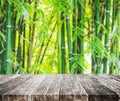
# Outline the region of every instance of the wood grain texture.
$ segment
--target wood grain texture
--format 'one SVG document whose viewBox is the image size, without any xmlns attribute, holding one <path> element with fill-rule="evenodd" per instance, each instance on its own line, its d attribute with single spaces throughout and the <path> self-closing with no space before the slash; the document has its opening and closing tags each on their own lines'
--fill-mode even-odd
<svg viewBox="0 0 120 101">
<path fill-rule="evenodd" d="M 7 82 L 10 80 L 15 78 L 19 76 L 20 75 L 0 75 L 0 84 Z"/>
<path fill-rule="evenodd" d="M 118 95 L 118 96 L 120 100 L 120 81 L 117 80 L 109 75 L 100 75 L 98 76 L 99 75 L 93 77 L 95 78 L 108 88 L 110 89 Z"/>
<path fill-rule="evenodd" d="M 75 76 L 77 75 L 63 75 L 63 78 L 61 83 L 60 96 L 60 101 L 88 101 L 87 93 L 86 92 L 80 83 L 77 77 Z"/>
<path fill-rule="evenodd" d="M 94 78 L 94 76 L 89 74 L 90 75 L 77 75 L 77 76 L 79 79 L 82 85 L 86 91 L 88 95 L 89 101 L 118 101 L 118 98 L 115 92 L 114 92 L 105 86 L 100 82 L 99 83 L 98 79 Z"/>
<path fill-rule="evenodd" d="M 113 78 L 114 78 L 118 81 L 120 81 L 120 75 L 108 75 L 111 76 Z"/>
<path fill-rule="evenodd" d="M 57 76 L 53 75 L 47 75 L 46 79 L 42 82 L 42 83 L 34 93 L 33 96 L 33 101 L 58 101 L 59 99 L 59 92 L 61 79 L 61 75 L 55 75 Z"/>
<path fill-rule="evenodd" d="M 80 75 L 76 74 L 76 75 L 67 74 L 61 75 L 63 74 L 51 75 L 47 74 L 49 75 L 0 75 L 0 97 L 0 101 L 120 101 L 120 75 L 92 75 L 88 74 L 84 75 Z"/>
<path fill-rule="evenodd" d="M 0 85 L 0 101 L 2 101 L 2 98 L 4 100 L 3 96 L 4 98 L 3 94 L 19 86 L 31 77 L 28 75 L 22 75 L 17 77 L 13 79 L 12 79 L 5 83 L 1 84 Z"/>
<path fill-rule="evenodd" d="M 40 76 L 36 75 L 32 75 L 31 78 L 26 81 L 25 82 L 14 89 L 11 90 L 5 93 L 4 94 L 4 101 L 31 101 L 31 98 L 32 94 L 42 82 L 45 78 L 47 76 L 45 75 L 38 75 Z"/>
</svg>

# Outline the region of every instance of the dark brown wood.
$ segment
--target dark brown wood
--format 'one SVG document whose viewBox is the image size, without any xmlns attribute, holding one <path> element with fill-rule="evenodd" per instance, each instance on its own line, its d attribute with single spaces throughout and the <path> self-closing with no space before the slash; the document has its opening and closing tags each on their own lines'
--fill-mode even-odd
<svg viewBox="0 0 120 101">
<path fill-rule="evenodd" d="M 62 74 L 51 75 L 47 74 L 48 75 L 0 75 L 0 101 L 120 101 L 120 75 L 93 75 L 89 74 L 83 75 L 75 74 L 77 75 L 66 74 L 62 75 Z"/>
<path fill-rule="evenodd" d="M 94 78 L 94 76 L 89 74 L 90 75 L 77 75 L 77 76 L 79 79 L 82 85 L 86 91 L 88 95 L 89 101 L 117 101 L 118 99 L 118 98 L 117 94 L 105 86 L 100 82 L 99 81 L 98 79 Z"/>
</svg>

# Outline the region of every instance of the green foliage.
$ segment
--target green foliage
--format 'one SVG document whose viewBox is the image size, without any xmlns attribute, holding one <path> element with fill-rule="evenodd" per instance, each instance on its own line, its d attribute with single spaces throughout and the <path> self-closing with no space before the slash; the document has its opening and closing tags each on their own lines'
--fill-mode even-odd
<svg viewBox="0 0 120 101">
<path fill-rule="evenodd" d="M 26 74 L 30 73 L 31 74 L 38 74 L 53 73 L 51 74 L 60 73 L 111 73 L 118 74 L 120 70 L 120 64 L 119 66 L 120 56 L 120 12 L 119 7 L 120 1 L 118 0 L 58 0 L 11 0 L 3 1 L 5 0 L 0 0 L 0 73 L 4 73 L 7 69 L 7 73 Z M 6 54 L 7 56 L 7 67 L 6 64 Z"/>
<path fill-rule="evenodd" d="M 98 54 L 98 55 L 104 57 L 102 56 L 106 56 L 106 50 L 103 44 L 99 38 L 94 36 L 95 37 L 92 37 L 90 41 L 87 43 L 89 43 L 87 48 L 87 52 L 89 53 L 93 52 L 91 53 L 94 54 L 94 52 Z"/>
</svg>

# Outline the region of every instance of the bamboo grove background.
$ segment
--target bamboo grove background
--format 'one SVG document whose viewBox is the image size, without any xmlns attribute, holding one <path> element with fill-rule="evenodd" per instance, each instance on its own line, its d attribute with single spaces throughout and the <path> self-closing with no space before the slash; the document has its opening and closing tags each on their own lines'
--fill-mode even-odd
<svg viewBox="0 0 120 101">
<path fill-rule="evenodd" d="M 120 24 L 120 0 L 0 0 L 0 73 L 3 74 L 21 73 L 24 74 L 29 73 L 33 74 L 52 73 L 94 73 L 98 74 L 103 73 L 115 74 L 119 74 L 120 68 Z"/>
</svg>

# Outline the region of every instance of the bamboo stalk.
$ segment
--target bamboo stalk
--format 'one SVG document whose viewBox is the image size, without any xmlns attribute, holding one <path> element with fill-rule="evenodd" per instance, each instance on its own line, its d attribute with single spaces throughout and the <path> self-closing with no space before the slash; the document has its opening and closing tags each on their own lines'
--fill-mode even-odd
<svg viewBox="0 0 120 101">
<path fill-rule="evenodd" d="M 57 24 L 57 22 L 56 22 L 52 31 L 47 43 L 44 51 L 40 61 L 40 63 L 41 65 L 43 60 L 48 47 L 51 39 L 52 37 Z"/>
<path fill-rule="evenodd" d="M 109 33 L 110 19 L 110 0 L 107 0 L 106 3 L 106 25 L 107 33 L 105 33 L 105 46 L 107 53 L 107 57 L 104 57 L 104 64 L 103 69 L 103 73 L 107 73 L 107 69 L 108 71 L 107 66 L 108 58 L 107 60 L 108 56 L 108 51 L 109 37 Z"/>
<path fill-rule="evenodd" d="M 8 8 L 7 15 L 8 13 L 7 18 L 7 44 L 6 57 L 6 74 L 12 74 L 12 67 L 10 61 L 11 63 L 11 57 L 10 59 L 11 55 L 10 57 L 11 53 L 11 4 L 12 3 L 8 2 Z"/>
<path fill-rule="evenodd" d="M 77 0 L 73 0 L 73 37 L 75 34 L 75 30 L 77 26 L 77 21 L 76 17 L 77 9 L 76 10 L 77 6 Z M 77 43 L 76 45 L 77 42 L 75 38 L 73 41 L 73 53 L 74 55 L 77 51 Z"/>
<path fill-rule="evenodd" d="M 71 41 L 70 27 L 70 17 L 68 13 L 66 16 L 66 24 L 67 36 L 68 48 L 69 62 L 69 69 L 71 73 L 72 64 L 71 61 L 72 54 Z"/>
<path fill-rule="evenodd" d="M 100 32 L 98 32 L 100 23 L 100 0 L 96 0 L 96 35 L 100 40 L 100 35 L 101 37 Z M 99 74 L 101 73 L 101 68 L 100 65 L 101 67 L 100 62 L 100 55 L 98 54 L 96 54 L 96 73 Z"/>
<path fill-rule="evenodd" d="M 36 11 L 34 11 L 33 20 L 34 23 L 32 25 L 31 35 L 32 34 L 30 37 L 30 42 L 29 51 L 29 55 L 28 59 L 29 57 L 28 61 L 29 59 L 28 63 L 28 67 L 32 66 L 31 65 L 33 52 L 33 46 L 35 34 L 35 28 L 36 24 L 35 26 L 36 16 L 37 15 Z M 34 6 L 35 10 L 37 8 L 38 2 L 37 0 L 36 0 Z"/>
<path fill-rule="evenodd" d="M 81 5 L 79 2 L 78 5 L 78 27 L 82 30 L 80 34 L 77 39 L 78 43 L 78 52 L 83 58 L 84 56 L 84 24 L 79 21 L 83 20 L 84 16 L 84 8 L 81 6 L 85 4 L 84 3 L 83 0 L 81 0 Z M 82 67 L 79 68 L 81 68 L 78 72 L 78 73 L 82 73 L 83 75 L 84 71 Z"/>
<path fill-rule="evenodd" d="M 73 59 L 71 64 L 72 64 L 76 63 L 75 62 L 74 58 L 77 51 L 77 39 L 75 37 L 75 30 L 77 26 L 77 20 L 76 16 L 77 12 L 77 0 L 72 0 L 73 2 L 73 9 L 72 22 L 73 22 L 72 25 L 73 28 L 72 33 L 73 40 L 72 45 L 72 57 Z M 77 70 L 74 70 L 74 74 L 76 71 Z M 72 65 L 72 66 L 73 66 L 74 65 Z"/>
<path fill-rule="evenodd" d="M 58 57 L 57 55 L 58 63 L 58 74 L 61 74 L 61 39 L 60 26 L 60 13 L 58 11 L 57 18 L 58 23 L 57 26 L 57 37 L 58 43 L 57 41 L 58 45 L 57 43 L 58 48 L 57 53 L 58 51 Z"/>
<path fill-rule="evenodd" d="M 23 36 L 24 37 L 23 42 L 23 62 L 22 67 L 25 68 L 25 58 L 26 60 L 25 54 L 26 48 L 26 44 L 24 39 L 26 39 L 26 24 L 24 24 L 23 27 L 24 27 Z"/>
<path fill-rule="evenodd" d="M 62 69 L 62 73 L 63 75 L 66 71 L 66 66 L 65 53 L 65 26 L 64 22 L 65 16 L 63 11 L 61 14 L 62 27 L 61 25 L 61 57 Z"/>
<path fill-rule="evenodd" d="M 92 0 L 93 9 L 92 10 L 93 14 L 92 15 L 92 30 L 94 34 L 95 30 L 95 24 L 96 26 L 95 22 L 95 18 L 96 20 L 94 13 L 95 11 L 96 13 L 95 0 Z M 91 71 L 92 73 L 96 73 L 96 67 L 95 56 L 95 52 L 93 50 L 92 53 L 91 60 L 92 58 L 91 65 Z M 94 38 L 94 36 L 91 37 Z"/>
</svg>

